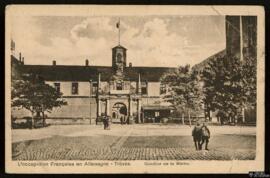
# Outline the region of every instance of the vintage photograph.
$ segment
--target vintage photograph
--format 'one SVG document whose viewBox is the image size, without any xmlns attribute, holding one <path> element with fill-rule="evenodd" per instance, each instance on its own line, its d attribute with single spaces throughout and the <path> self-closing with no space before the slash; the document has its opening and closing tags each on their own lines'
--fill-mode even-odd
<svg viewBox="0 0 270 178">
<path fill-rule="evenodd" d="M 40 14 L 20 13 L 20 6 L 10 7 L 7 18 L 8 28 L 6 43 L 9 47 L 9 55 L 5 58 L 10 68 L 5 72 L 10 74 L 9 83 L 5 88 L 9 88 L 9 113 L 6 117 L 6 126 L 10 134 L 8 147 L 11 153 L 9 159 L 19 167 L 31 167 L 31 163 L 48 163 L 51 167 L 62 161 L 90 161 L 86 164 L 99 164 L 91 161 L 110 161 L 115 166 L 128 166 L 134 161 L 148 161 L 143 163 L 147 167 L 166 161 L 255 161 L 258 157 L 258 140 L 258 128 L 263 126 L 264 117 L 258 118 L 258 109 L 264 109 L 264 105 L 258 105 L 258 92 L 263 93 L 258 84 L 264 83 L 259 73 L 264 73 L 264 68 L 258 68 L 258 60 L 264 63 L 264 56 L 258 53 L 258 15 L 252 13 L 234 14 L 225 14 L 212 7 L 210 14 L 181 14 L 148 13 L 144 11 L 140 14 L 122 13 L 129 10 L 120 8 L 121 14 L 114 13 L 118 7 L 112 7 L 112 13 L 93 13 L 99 11 L 90 7 L 86 14 L 75 14 L 65 10 L 63 14 L 44 13 L 45 9 L 40 6 Z M 23 12 L 27 11 L 22 7 Z"/>
</svg>

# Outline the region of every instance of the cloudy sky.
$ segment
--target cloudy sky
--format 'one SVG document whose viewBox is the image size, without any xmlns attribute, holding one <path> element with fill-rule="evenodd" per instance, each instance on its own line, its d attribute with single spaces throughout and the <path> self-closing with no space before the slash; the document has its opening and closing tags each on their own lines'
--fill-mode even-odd
<svg viewBox="0 0 270 178">
<path fill-rule="evenodd" d="M 127 48 L 127 63 L 132 62 L 134 66 L 167 66 L 173 67 L 179 65 L 189 64 L 193 65 L 222 50 L 225 48 L 225 27 L 224 16 L 146 16 L 142 17 L 130 16 L 121 17 L 121 45 Z M 28 17 L 18 16 L 12 20 L 12 26 L 11 35 L 16 44 L 16 52 L 22 52 L 26 64 L 51 64 L 52 60 L 56 60 L 58 65 L 84 65 L 85 59 L 89 59 L 91 65 L 103 65 L 107 66 L 111 65 L 111 48 L 118 44 L 118 29 L 115 27 L 119 17 L 106 16 L 88 17 L 48 16 L 42 16 Z"/>
</svg>

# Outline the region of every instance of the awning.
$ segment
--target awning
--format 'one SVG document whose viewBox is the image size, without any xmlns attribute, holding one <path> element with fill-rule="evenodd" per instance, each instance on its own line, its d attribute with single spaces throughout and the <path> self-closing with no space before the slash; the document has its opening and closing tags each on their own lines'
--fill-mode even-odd
<svg viewBox="0 0 270 178">
<path fill-rule="evenodd" d="M 174 110 L 176 109 L 172 106 L 168 106 L 156 105 L 144 105 L 146 106 L 142 106 L 142 110 Z"/>
</svg>

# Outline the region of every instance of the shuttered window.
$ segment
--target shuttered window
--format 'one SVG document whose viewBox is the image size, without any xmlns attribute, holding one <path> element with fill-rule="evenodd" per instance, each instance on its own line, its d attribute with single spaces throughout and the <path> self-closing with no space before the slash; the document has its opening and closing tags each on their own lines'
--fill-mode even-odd
<svg viewBox="0 0 270 178">
<path fill-rule="evenodd" d="M 75 82 L 73 83 L 72 84 L 72 91 L 71 91 L 73 95 L 79 94 L 78 93 L 78 84 L 79 83 Z"/>
</svg>

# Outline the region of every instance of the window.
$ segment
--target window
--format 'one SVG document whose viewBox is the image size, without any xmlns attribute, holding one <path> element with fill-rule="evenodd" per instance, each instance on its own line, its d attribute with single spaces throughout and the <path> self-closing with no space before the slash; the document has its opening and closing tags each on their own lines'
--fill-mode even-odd
<svg viewBox="0 0 270 178">
<path fill-rule="evenodd" d="M 117 82 L 116 85 L 116 90 L 122 90 L 123 88 L 122 82 Z"/>
<path fill-rule="evenodd" d="M 78 94 L 78 83 L 72 83 L 72 93 L 73 95 Z"/>
<path fill-rule="evenodd" d="M 160 83 L 160 94 L 165 94 L 166 92 L 166 85 L 164 83 Z"/>
<path fill-rule="evenodd" d="M 145 95 L 147 94 L 147 82 L 141 82 L 141 93 Z"/>
<path fill-rule="evenodd" d="M 161 114 L 157 111 L 155 111 L 155 117 L 159 117 L 160 115 Z"/>
<path fill-rule="evenodd" d="M 94 95 L 97 93 L 98 89 L 98 83 L 97 82 L 93 82 L 92 85 L 92 90 L 91 94 Z"/>
<path fill-rule="evenodd" d="M 54 86 L 57 92 L 60 93 L 60 83 L 54 83 Z"/>
<path fill-rule="evenodd" d="M 122 62 L 122 57 L 121 53 L 118 53 L 117 56 L 117 61 L 118 63 Z"/>
</svg>

